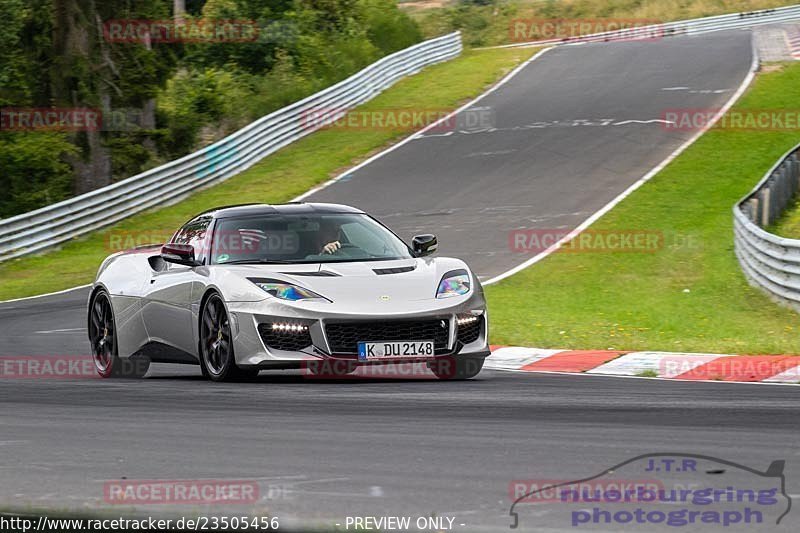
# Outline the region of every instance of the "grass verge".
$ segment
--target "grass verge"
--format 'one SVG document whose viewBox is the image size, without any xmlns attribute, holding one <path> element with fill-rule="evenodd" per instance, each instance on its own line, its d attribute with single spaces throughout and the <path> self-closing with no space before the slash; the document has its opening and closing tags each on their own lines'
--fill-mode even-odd
<svg viewBox="0 0 800 533">
<path fill-rule="evenodd" d="M 559 348 L 728 352 L 745 354 L 800 353 L 800 317 L 794 312 L 779 307 L 746 283 L 733 252 L 731 208 L 800 137 L 794 131 L 736 131 L 713 128 L 666 168 L 591 227 L 595 230 L 614 232 L 650 231 L 663 232 L 665 246 L 653 253 L 556 253 L 529 269 L 487 289 L 493 321 L 492 343 Z M 735 108 L 761 110 L 796 109 L 800 88 L 800 64 L 786 64 L 764 70 Z"/>
<path fill-rule="evenodd" d="M 174 230 L 196 213 L 215 206 L 248 202 L 280 203 L 288 200 L 331 178 L 340 171 L 409 134 L 410 129 L 355 129 L 333 128 L 316 132 L 270 156 L 241 174 L 211 188 L 201 191 L 174 205 L 134 216 L 106 229 L 67 243 L 59 249 L 39 256 L 26 257 L 0 264 L 0 300 L 51 292 L 91 282 L 101 261 L 111 253 L 134 245 L 160 241 L 158 237 L 169 236 Z M 454 60 L 427 68 L 418 74 L 403 80 L 357 110 L 368 112 L 405 109 L 421 111 L 453 109 L 463 102 L 476 96 L 536 51 L 529 49 L 468 51 Z"/>
</svg>

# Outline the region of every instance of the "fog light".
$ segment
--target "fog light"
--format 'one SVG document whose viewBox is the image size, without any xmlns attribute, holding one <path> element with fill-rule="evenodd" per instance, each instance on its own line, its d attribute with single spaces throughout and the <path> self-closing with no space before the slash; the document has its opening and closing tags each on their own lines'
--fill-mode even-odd
<svg viewBox="0 0 800 533">
<path fill-rule="evenodd" d="M 285 333 L 303 333 L 308 330 L 308 326 L 302 324 L 280 323 L 272 323 L 272 329 L 274 332 Z"/>
<path fill-rule="evenodd" d="M 457 326 L 464 326 L 472 324 L 478 321 L 479 316 L 470 314 L 466 314 L 462 315 L 458 315 L 457 320 Z"/>
</svg>

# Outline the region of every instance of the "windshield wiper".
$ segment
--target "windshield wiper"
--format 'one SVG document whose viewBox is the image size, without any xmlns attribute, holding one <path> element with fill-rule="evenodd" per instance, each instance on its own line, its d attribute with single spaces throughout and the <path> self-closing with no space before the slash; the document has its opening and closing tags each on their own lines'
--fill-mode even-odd
<svg viewBox="0 0 800 533">
<path fill-rule="evenodd" d="M 215 263 L 218 265 L 243 264 L 296 264 L 296 261 L 284 260 L 258 259 L 242 259 L 238 260 L 235 260 Z"/>
</svg>

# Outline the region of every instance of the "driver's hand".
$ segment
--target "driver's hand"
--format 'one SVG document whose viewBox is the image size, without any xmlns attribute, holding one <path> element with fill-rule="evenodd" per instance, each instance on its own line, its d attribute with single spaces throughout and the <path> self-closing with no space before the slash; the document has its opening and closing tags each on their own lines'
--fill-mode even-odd
<svg viewBox="0 0 800 533">
<path fill-rule="evenodd" d="M 339 241 L 335 241 L 325 245 L 322 249 L 322 253 L 327 254 L 332 254 L 334 253 L 341 248 L 341 244 Z"/>
</svg>

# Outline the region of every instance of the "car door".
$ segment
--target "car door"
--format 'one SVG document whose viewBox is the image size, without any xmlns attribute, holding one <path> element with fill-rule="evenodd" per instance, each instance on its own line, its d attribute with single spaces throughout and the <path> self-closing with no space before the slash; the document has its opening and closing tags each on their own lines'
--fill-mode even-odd
<svg viewBox="0 0 800 533">
<path fill-rule="evenodd" d="M 204 288 L 204 279 L 196 270 L 204 268 L 167 263 L 161 271 L 153 271 L 143 299 L 143 315 L 149 338 L 153 341 L 169 345 L 191 354 L 197 354 L 197 348 L 193 332 L 192 304 Z M 212 216 L 200 215 L 184 225 L 169 242 L 179 244 L 191 244 L 195 250 L 195 258 L 206 264 L 207 235 Z"/>
</svg>

